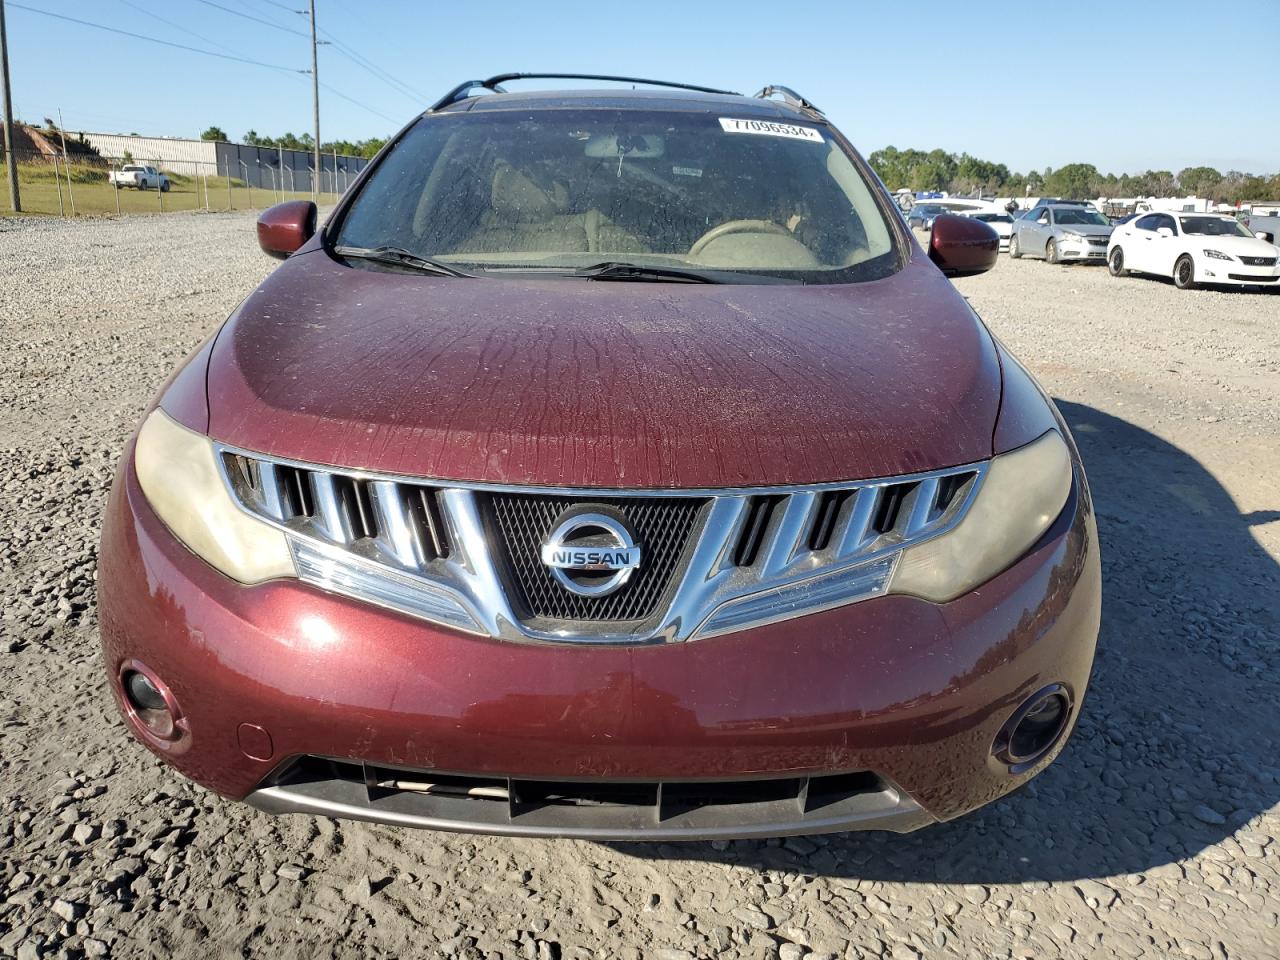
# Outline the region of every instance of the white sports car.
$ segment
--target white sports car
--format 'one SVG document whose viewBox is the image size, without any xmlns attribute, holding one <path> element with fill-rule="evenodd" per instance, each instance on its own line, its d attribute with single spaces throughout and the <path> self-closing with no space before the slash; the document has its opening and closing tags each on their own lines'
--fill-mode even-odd
<svg viewBox="0 0 1280 960">
<path fill-rule="evenodd" d="M 1199 284 L 1260 285 L 1280 283 L 1280 248 L 1252 234 L 1233 217 L 1209 214 L 1162 213 L 1156 212 L 1133 219 L 1117 227 L 1112 234 L 1107 251 L 1109 272 L 1116 277 L 1132 271 L 1171 277 L 1178 289 L 1189 289 Z"/>
</svg>

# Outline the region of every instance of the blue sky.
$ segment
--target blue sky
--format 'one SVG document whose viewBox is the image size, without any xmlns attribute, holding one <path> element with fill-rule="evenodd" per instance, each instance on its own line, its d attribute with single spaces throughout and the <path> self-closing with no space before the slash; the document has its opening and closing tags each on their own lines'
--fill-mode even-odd
<svg viewBox="0 0 1280 960">
<path fill-rule="evenodd" d="M 1073 4 L 1015 2 L 705 2 L 573 3 L 538 0 L 467 3 L 317 0 L 319 27 L 345 46 L 320 48 L 320 79 L 361 106 L 322 89 L 322 139 L 387 135 L 459 80 L 512 70 L 618 73 L 681 80 L 751 93 L 770 82 L 792 86 L 819 104 L 865 154 L 886 145 L 963 151 L 1025 171 L 1081 160 L 1115 173 L 1204 165 L 1262 173 L 1280 172 L 1280 0 L 1236 0 L 1222 5 L 1174 0 L 1078 0 Z M 39 15 L 14 3 L 205 49 L 300 70 L 310 65 L 305 19 L 292 12 L 303 0 L 7 0 L 8 28 L 15 114 L 36 122 L 62 108 L 67 129 L 191 136 L 215 123 L 237 139 L 248 129 L 271 134 L 311 129 L 309 77 L 168 48 Z M 384 81 L 349 58 L 344 50 L 360 55 L 413 92 Z"/>
</svg>

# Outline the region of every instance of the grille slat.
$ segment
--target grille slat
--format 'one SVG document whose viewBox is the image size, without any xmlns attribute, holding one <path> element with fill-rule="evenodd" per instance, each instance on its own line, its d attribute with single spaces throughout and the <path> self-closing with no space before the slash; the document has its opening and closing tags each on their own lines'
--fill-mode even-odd
<svg viewBox="0 0 1280 960">
<path fill-rule="evenodd" d="M 511 587 L 528 617 L 575 621 L 639 621 L 653 615 L 672 582 L 694 533 L 704 498 L 638 497 L 587 499 L 545 495 L 494 493 L 484 498 L 498 536 L 494 538 L 509 565 Z M 621 588 L 603 597 L 581 597 L 564 590 L 541 560 L 540 546 L 553 530 L 556 521 L 566 510 L 589 502 L 614 509 L 624 515 L 642 552 L 642 564 Z"/>
<path fill-rule="evenodd" d="M 939 480 L 935 477 L 923 480 L 915 487 L 903 528 L 903 536 L 909 536 L 925 528 L 933 518 L 939 489 Z"/>
<path fill-rule="evenodd" d="M 872 524 L 879 510 L 879 503 L 882 491 L 881 487 L 867 487 L 858 490 L 854 493 L 848 516 L 838 541 L 837 554 L 840 558 L 854 555 L 863 549 L 869 538 Z"/>
<path fill-rule="evenodd" d="M 775 527 L 771 529 L 765 551 L 763 566 L 765 575 L 779 571 L 788 566 L 803 547 L 805 534 L 812 524 L 811 515 L 817 502 L 817 494 L 807 492 L 794 494 L 786 497 Z"/>
<path fill-rule="evenodd" d="M 740 567 L 753 567 L 776 506 L 782 501 L 783 497 L 766 495 L 749 498 L 747 518 L 733 555 L 734 563 Z"/>
<path fill-rule="evenodd" d="M 373 481 L 370 486 L 372 504 L 377 517 L 383 545 L 388 552 L 401 566 L 412 569 L 422 566 L 429 559 L 407 509 L 401 485 L 391 481 Z"/>
</svg>

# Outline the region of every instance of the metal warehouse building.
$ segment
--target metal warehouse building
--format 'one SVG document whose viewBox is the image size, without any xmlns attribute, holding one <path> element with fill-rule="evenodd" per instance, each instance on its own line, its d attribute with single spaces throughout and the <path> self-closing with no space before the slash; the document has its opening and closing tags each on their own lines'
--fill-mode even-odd
<svg viewBox="0 0 1280 960">
<path fill-rule="evenodd" d="M 187 175 L 219 175 L 242 180 L 254 187 L 266 190 L 278 187 L 292 191 L 311 192 L 313 152 L 253 146 L 233 143 L 162 137 L 150 137 L 84 132 L 84 139 L 105 158 L 119 161 L 127 153 L 136 163 L 150 163 L 165 171 Z M 323 191 L 342 192 L 355 176 L 368 162 L 367 158 L 328 153 L 321 156 L 321 187 Z"/>
</svg>

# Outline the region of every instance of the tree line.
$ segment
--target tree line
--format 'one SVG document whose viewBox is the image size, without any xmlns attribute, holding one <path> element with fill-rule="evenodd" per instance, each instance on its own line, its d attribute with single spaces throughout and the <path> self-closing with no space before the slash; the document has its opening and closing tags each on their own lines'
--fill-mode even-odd
<svg viewBox="0 0 1280 960">
<path fill-rule="evenodd" d="M 314 149 L 314 137 L 308 133 L 297 135 L 286 133 L 277 137 L 259 135 L 255 130 L 248 130 L 238 142 L 251 146 L 270 148 L 279 148 L 309 152 Z M 344 155 L 371 158 L 385 145 L 387 138 L 374 138 L 358 141 L 340 140 L 322 141 L 320 150 L 324 153 L 336 152 Z M 222 128 L 213 125 L 200 134 L 201 140 L 212 141 L 233 142 Z"/>
<path fill-rule="evenodd" d="M 1150 170 L 1135 174 L 1102 174 L 1093 164 L 1077 163 L 1025 173 L 1013 172 L 1005 165 L 984 160 L 962 153 L 958 155 L 941 150 L 898 149 L 890 146 L 869 154 L 869 163 L 890 190 L 939 191 L 960 194 L 1059 196 L 1068 199 L 1093 199 L 1101 197 L 1196 195 L 1217 202 L 1238 202 L 1280 199 L 1280 174 L 1262 176 L 1234 170 L 1223 173 L 1210 166 L 1188 167 L 1176 173 L 1166 170 Z"/>
</svg>

